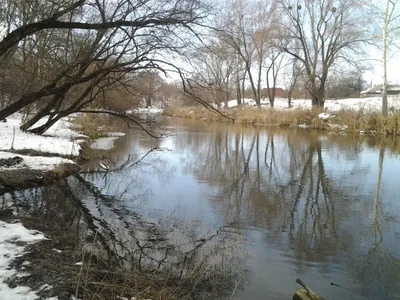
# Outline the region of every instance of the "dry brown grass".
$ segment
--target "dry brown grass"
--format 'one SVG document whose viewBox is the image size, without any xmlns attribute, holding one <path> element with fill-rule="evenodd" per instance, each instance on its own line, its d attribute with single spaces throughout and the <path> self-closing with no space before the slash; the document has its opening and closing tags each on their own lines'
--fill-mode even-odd
<svg viewBox="0 0 400 300">
<path fill-rule="evenodd" d="M 221 110 L 222 113 L 234 119 L 234 123 L 258 125 L 264 125 L 282 127 L 296 127 L 300 125 L 308 125 L 311 129 L 322 130 L 339 131 L 344 130 L 351 132 L 363 132 L 388 136 L 400 135 L 400 113 L 395 113 L 385 117 L 378 113 L 366 113 L 362 111 L 340 111 L 335 113 L 335 117 L 329 119 L 329 121 L 319 120 L 318 115 L 323 110 L 295 109 L 289 109 L 281 110 L 248 108 L 236 109 Z M 200 119 L 210 121 L 222 121 L 231 122 L 232 120 L 223 117 L 205 108 L 197 107 L 173 108 L 169 107 L 164 111 L 164 115 L 169 116 L 191 119 Z"/>
<path fill-rule="evenodd" d="M 97 257 L 92 256 L 84 262 L 76 278 L 75 297 L 82 299 L 150 299 L 167 299 L 171 293 L 171 289 L 166 282 L 162 282 L 156 274 L 126 270 L 115 270 L 111 268 L 107 268 L 100 266 Z M 177 299 L 174 297 L 169 297 L 172 300 Z"/>
<path fill-rule="evenodd" d="M 280 110 L 264 109 L 260 110 L 255 108 L 227 109 L 221 109 L 220 112 L 230 118 L 225 118 L 219 114 L 202 107 L 196 107 L 174 108 L 170 107 L 164 110 L 164 115 L 168 116 L 192 119 L 198 119 L 216 121 L 214 120 L 231 122 L 230 117 L 234 119 L 235 123 L 246 124 L 268 125 L 271 126 L 288 127 L 303 124 L 311 125 L 311 121 L 318 113 L 318 111 L 308 110 Z"/>
<path fill-rule="evenodd" d="M 80 114 L 77 118 L 73 120 L 73 125 L 74 129 L 87 136 L 93 139 L 99 138 L 107 136 L 105 130 L 107 127 L 107 131 L 113 131 L 110 127 L 109 117 L 102 114 Z"/>
<path fill-rule="evenodd" d="M 184 272 L 185 276 L 181 278 L 176 276 L 176 271 L 167 267 L 150 271 L 131 266 L 124 268 L 118 267 L 102 256 L 103 249 L 97 248 L 88 250 L 83 249 L 82 254 L 82 264 L 75 280 L 75 297 L 81 299 L 89 300 L 130 299 L 143 300 L 147 299 L 174 300 L 187 300 L 192 299 L 193 294 L 205 288 L 208 293 L 214 289 L 221 289 L 221 286 L 226 285 L 229 278 L 227 271 L 214 266 L 205 258 L 194 265 L 190 265 Z"/>
<path fill-rule="evenodd" d="M 54 178 L 54 179 L 58 180 L 67 177 L 72 174 L 78 172 L 80 167 L 76 165 L 67 163 L 65 163 L 57 166 L 53 169 L 49 171 Z"/>
</svg>

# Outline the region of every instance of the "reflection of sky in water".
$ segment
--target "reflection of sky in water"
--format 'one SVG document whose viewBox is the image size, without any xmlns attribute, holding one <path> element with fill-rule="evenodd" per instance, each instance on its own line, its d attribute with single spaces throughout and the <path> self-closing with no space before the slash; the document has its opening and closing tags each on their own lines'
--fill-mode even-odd
<svg viewBox="0 0 400 300">
<path fill-rule="evenodd" d="M 271 170 L 269 153 L 264 156 L 270 132 L 261 130 L 258 137 L 258 149 L 254 142 L 255 130 L 247 129 L 239 134 L 228 126 L 202 130 L 197 127 L 190 131 L 192 124 L 187 128 L 180 126 L 177 135 L 160 140 L 158 146 L 172 150 L 150 154 L 143 165 L 116 173 L 110 173 L 107 179 L 96 178 L 95 183 L 104 193 L 117 196 L 127 207 L 153 219 L 171 216 L 191 220 L 202 220 L 203 226 L 230 223 L 239 215 L 241 223 L 247 226 L 250 279 L 244 290 L 239 293 L 238 299 L 289 299 L 296 288 L 295 279 L 299 277 L 327 299 L 364 299 L 339 288 L 330 286 L 331 281 L 353 289 L 358 293 L 374 296 L 378 299 L 400 299 L 400 294 L 392 294 L 396 290 L 400 291 L 400 284 L 395 279 L 390 259 L 398 260 L 400 255 L 400 228 L 399 224 L 400 208 L 399 196 L 400 188 L 399 174 L 400 164 L 398 157 L 385 151 L 378 209 L 374 211 L 374 201 L 379 159 L 379 146 L 372 149 L 363 144 L 358 151 L 346 150 L 328 137 L 314 139 L 303 133 L 294 143 L 299 166 L 294 173 L 296 181 L 291 186 L 290 148 L 286 132 L 274 135 L 275 158 L 276 168 L 271 171 L 272 177 L 267 180 Z M 307 174 L 304 191 L 296 208 L 292 213 L 293 199 L 299 186 L 299 178 L 311 144 L 315 146 L 312 158 L 313 177 Z M 328 200 L 323 199 L 321 186 L 318 205 L 312 204 L 316 197 L 318 173 L 318 144 L 320 146 L 325 174 L 322 178 L 332 191 Z M 237 177 L 242 183 L 243 194 L 230 192 L 234 185 L 235 159 L 242 163 L 248 159 L 248 177 Z M 127 153 L 143 153 L 155 145 L 133 138 L 125 149 Z M 383 266 L 386 276 L 361 271 L 365 265 L 373 271 Z M 311 186 L 310 180 L 314 184 L 311 202 L 306 202 L 307 194 Z M 294 217 L 293 230 L 293 240 L 289 237 L 291 213 Z M 256 180 L 262 181 L 260 191 L 254 192 Z M 382 233 L 378 243 L 374 243 L 377 234 L 376 227 Z M 318 223 L 317 233 L 310 232 L 314 222 Z M 279 187 L 286 191 L 280 195 Z M 384 287 L 385 281 L 392 287 Z M 238 202 L 237 194 L 242 197 Z M 377 254 L 371 254 L 374 248 Z M 375 284 L 368 281 L 375 280 Z"/>
</svg>

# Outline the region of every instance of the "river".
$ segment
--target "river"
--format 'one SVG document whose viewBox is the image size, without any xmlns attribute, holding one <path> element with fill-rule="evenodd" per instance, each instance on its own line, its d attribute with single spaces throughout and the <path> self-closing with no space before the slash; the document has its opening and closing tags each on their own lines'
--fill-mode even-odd
<svg viewBox="0 0 400 300">
<path fill-rule="evenodd" d="M 246 127 L 197 121 L 167 119 L 161 129 L 169 134 L 159 141 L 134 130 L 115 142 L 115 147 L 104 160 L 111 170 L 107 172 L 97 172 L 99 159 L 89 161 L 80 177 L 70 177 L 65 184 L 13 193 L 8 197 L 21 208 L 20 214 L 42 211 L 42 216 L 56 210 L 60 222 L 70 222 L 78 209 L 87 220 L 87 226 L 101 233 L 104 238 L 117 240 L 119 245 L 113 247 L 115 252 L 124 252 L 141 244 L 136 241 L 150 241 L 148 232 L 137 229 L 143 226 L 151 226 L 152 245 L 158 244 L 146 253 L 148 265 L 153 260 L 162 265 L 170 261 L 179 269 L 179 260 L 196 251 L 196 263 L 206 258 L 208 266 L 214 266 L 222 277 L 217 299 L 290 299 L 298 286 L 295 281 L 298 277 L 325 299 L 400 299 L 400 140 L 355 135 L 332 134 L 303 130 L 281 130 L 263 127 Z M 52 209 L 42 203 L 58 203 L 62 197 L 63 206 Z M 66 204 L 66 196 L 69 192 L 75 200 L 74 205 Z M 173 254 L 166 249 L 173 249 Z"/>
</svg>

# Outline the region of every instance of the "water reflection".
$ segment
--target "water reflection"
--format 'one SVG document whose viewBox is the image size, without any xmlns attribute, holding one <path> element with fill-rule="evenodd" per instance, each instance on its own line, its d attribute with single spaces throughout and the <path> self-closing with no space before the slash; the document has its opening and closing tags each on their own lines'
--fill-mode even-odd
<svg viewBox="0 0 400 300">
<path fill-rule="evenodd" d="M 169 120 L 165 127 L 172 135 L 164 139 L 155 140 L 133 132 L 117 141 L 117 149 L 107 153 L 111 166 L 110 173 L 96 172 L 98 161 L 92 160 L 81 175 L 71 178 L 60 186 L 22 192 L 18 195 L 9 195 L 7 199 L 20 209 L 46 212 L 52 209 L 46 207 L 52 198 L 69 195 L 71 206 L 60 219 L 68 223 L 75 214 L 84 220 L 88 230 L 101 233 L 110 252 L 124 260 L 127 252 L 135 257 L 136 267 L 150 266 L 158 268 L 164 266 L 175 270 L 178 277 L 184 278 L 186 266 L 201 262 L 205 257 L 224 273 L 228 266 L 230 279 L 214 299 L 290 299 L 296 287 L 295 280 L 298 276 L 316 292 L 326 298 L 353 299 L 400 299 L 400 204 L 397 199 L 400 189 L 396 176 L 400 167 L 398 140 L 362 136 L 326 135 L 315 132 L 242 127 L 200 122 Z M 60 214 L 60 208 L 55 208 L 54 213 Z"/>
<path fill-rule="evenodd" d="M 196 221 L 188 222 L 173 218 L 159 219 L 157 223 L 146 221 L 139 213 L 127 208 L 115 197 L 102 193 L 100 189 L 80 175 L 76 175 L 54 186 L 9 193 L 0 196 L 3 210 L 13 210 L 15 215 L 24 220 L 25 224 L 46 232 L 52 239 L 63 240 L 61 244 L 63 251 L 67 244 L 78 244 L 86 251 L 90 251 L 90 260 L 94 252 L 100 258 L 110 272 L 127 268 L 132 272 L 142 272 L 151 276 L 156 284 L 155 273 L 160 274 L 160 282 L 169 285 L 168 298 L 175 299 L 186 297 L 200 299 L 210 299 L 210 293 L 217 298 L 226 298 L 231 290 L 243 286 L 243 269 L 244 257 L 232 254 L 242 250 L 243 241 L 240 231 L 233 231 L 228 227 L 222 226 L 215 230 L 199 235 Z M 82 283 L 79 296 L 85 299 L 85 295 L 92 292 L 89 285 Z M 131 285 L 140 283 L 142 279 L 131 283 Z M 145 290 L 140 293 L 146 295 Z M 78 253 L 77 259 L 81 259 Z"/>
<path fill-rule="evenodd" d="M 248 287 L 239 294 L 238 298 L 264 299 L 267 293 L 274 299 L 288 298 L 295 287 L 292 283 L 299 276 L 305 278 L 313 288 L 322 295 L 333 295 L 344 298 L 373 297 L 380 299 L 391 299 L 399 297 L 400 284 L 398 279 L 399 261 L 399 226 L 400 204 L 394 200 L 400 191 L 395 176 L 400 165 L 398 158 L 398 144 L 396 140 L 377 140 L 370 137 L 352 137 L 337 135 L 328 136 L 310 132 L 269 130 L 229 126 L 193 124 L 188 123 L 190 129 L 160 144 L 169 147 L 177 154 L 168 159 L 175 161 L 177 155 L 181 156 L 179 167 L 187 173 L 197 178 L 198 183 L 207 184 L 211 192 L 206 195 L 214 213 L 218 213 L 224 224 L 247 230 L 248 246 L 252 258 L 250 268 L 253 272 Z M 385 251 L 375 253 L 361 262 L 362 253 L 368 252 L 371 243 L 376 246 L 374 232 L 379 232 L 376 221 L 385 223 L 384 238 L 379 240 Z M 382 151 L 390 152 L 384 183 L 386 187 L 377 203 L 375 195 L 377 177 L 381 177 L 384 163 Z M 377 267 L 374 261 L 383 259 L 391 265 Z M 331 282 L 350 288 L 353 292 L 331 286 Z M 388 278 L 382 279 L 379 268 L 384 271 Z M 361 265 L 369 268 L 369 272 L 361 271 Z M 379 209 L 380 215 L 376 214 L 377 206 L 384 207 Z M 375 228 L 372 232 L 365 228 Z"/>
</svg>

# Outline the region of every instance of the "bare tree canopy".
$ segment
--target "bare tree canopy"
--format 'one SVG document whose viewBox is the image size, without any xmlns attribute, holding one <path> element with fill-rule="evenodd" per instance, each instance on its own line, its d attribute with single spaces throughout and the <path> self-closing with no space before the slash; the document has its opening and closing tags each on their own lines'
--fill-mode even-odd
<svg viewBox="0 0 400 300">
<path fill-rule="evenodd" d="M 332 0 L 310 1 L 300 1 L 284 0 L 279 2 L 285 15 L 283 24 L 287 35 L 286 44 L 281 45 L 284 51 L 296 58 L 303 64 L 308 81 L 307 88 L 312 98 L 312 105 L 323 107 L 326 85 L 330 69 L 334 66 L 344 61 L 351 64 L 355 62 L 351 59 L 354 54 L 361 55 L 362 45 L 367 41 L 368 28 L 365 23 L 369 20 L 364 16 L 362 16 L 362 3 L 356 0 Z"/>
<path fill-rule="evenodd" d="M 73 112 L 82 111 L 92 102 L 99 98 L 106 90 L 124 86 L 134 79 L 135 73 L 147 70 L 166 74 L 167 70 L 180 71 L 173 63 L 172 58 L 183 54 L 201 34 L 200 28 L 206 24 L 206 19 L 209 14 L 209 7 L 204 1 L 190 0 L 159 1 L 151 0 L 134 1 L 126 0 L 109 0 L 47 1 L 38 0 L 20 1 L 9 1 L 7 8 L 3 6 L 0 22 L 6 30 L 0 44 L 0 59 L 3 66 L 3 87 L 12 82 L 16 85 L 8 91 L 4 90 L 0 115 L 1 119 L 24 108 L 36 113 L 21 126 L 22 130 L 27 130 L 43 117 L 49 115 L 49 121 L 32 132 L 42 133 L 59 119 Z"/>
</svg>

